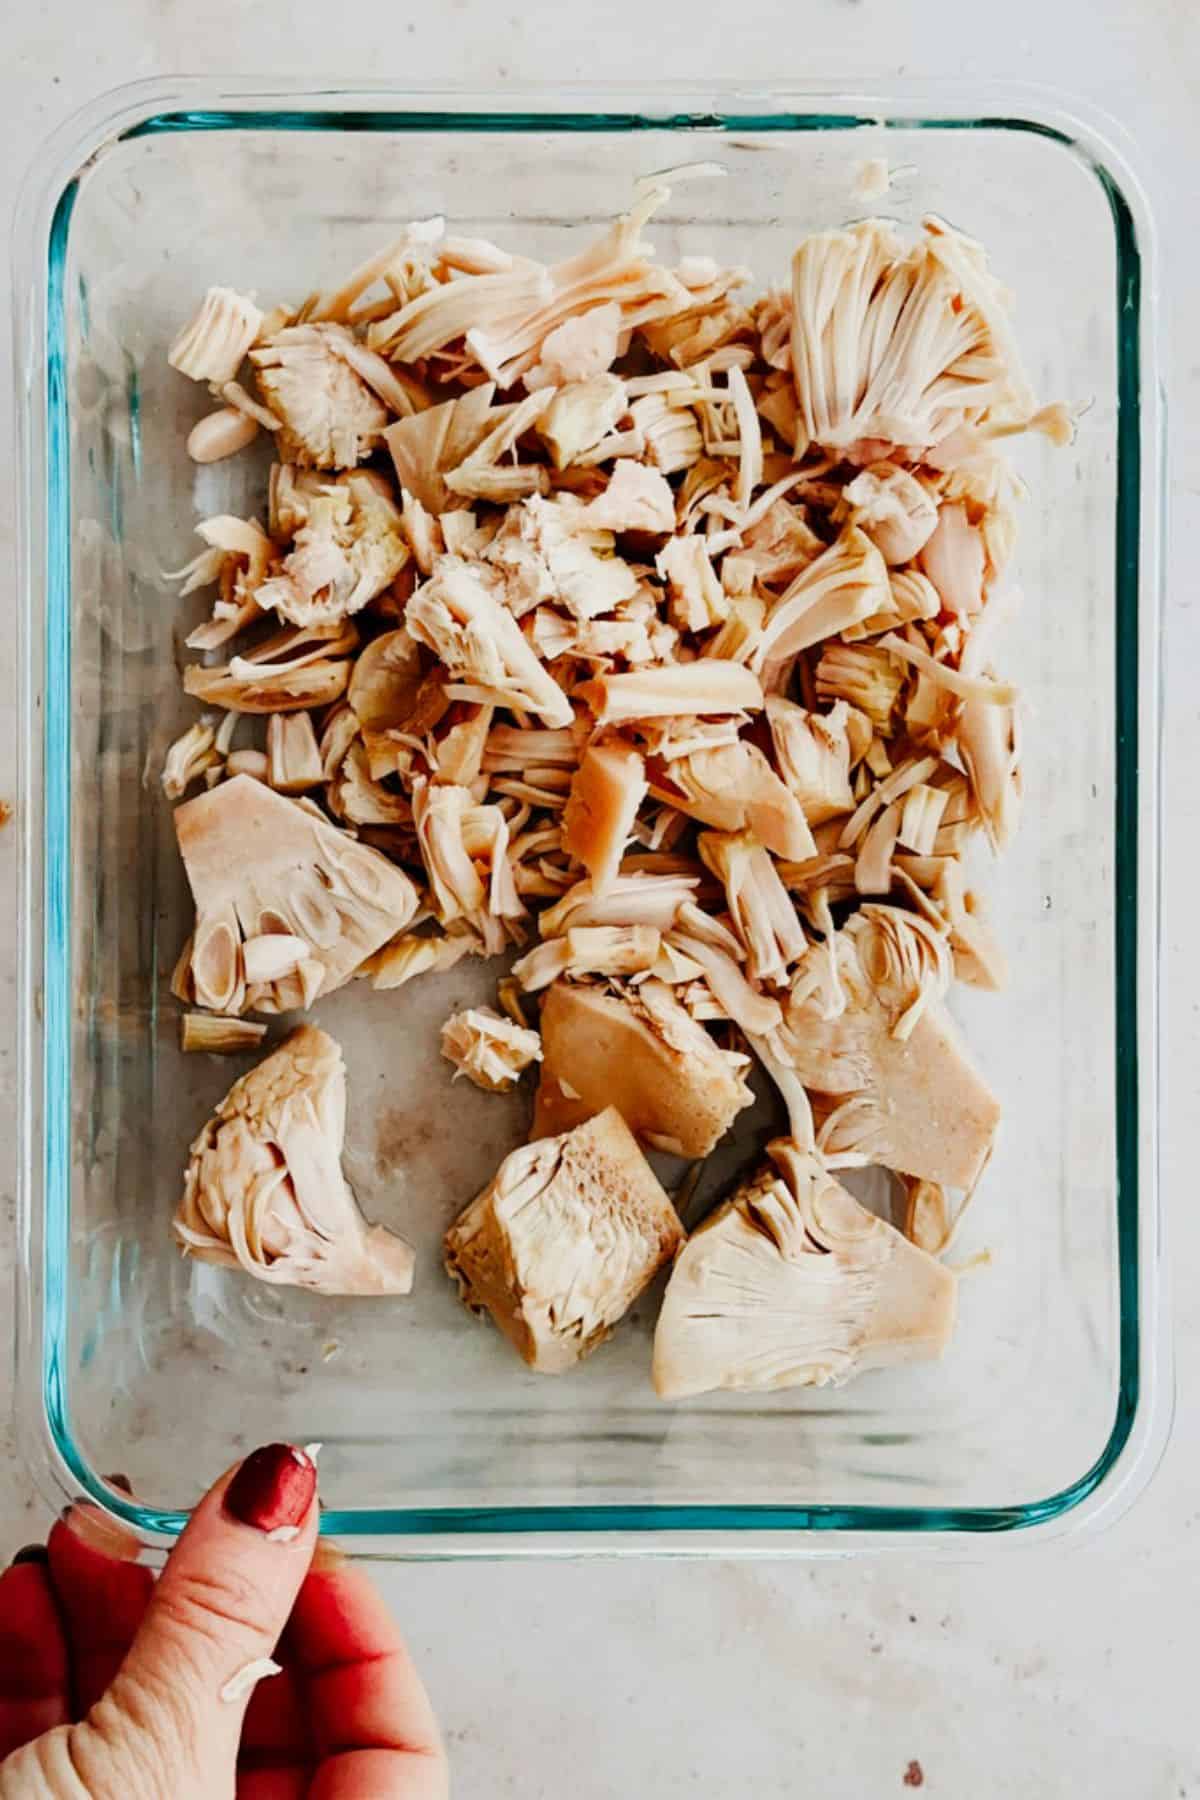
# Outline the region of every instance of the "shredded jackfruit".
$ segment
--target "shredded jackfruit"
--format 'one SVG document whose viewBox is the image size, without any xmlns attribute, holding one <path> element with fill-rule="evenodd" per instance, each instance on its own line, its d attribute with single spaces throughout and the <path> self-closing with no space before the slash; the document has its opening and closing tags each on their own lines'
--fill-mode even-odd
<svg viewBox="0 0 1200 1800">
<path fill-rule="evenodd" d="M 209 386 L 215 406 L 188 438 L 197 463 L 231 457 L 267 431 L 276 448 L 260 518 L 217 514 L 197 526 L 204 547 L 177 575 L 183 599 L 211 587 L 205 618 L 187 620 L 184 690 L 209 709 L 167 749 L 161 773 L 196 899 L 196 925 L 173 976 L 188 1049 L 251 1047 L 263 1030 L 240 1016 L 310 1007 L 357 974 L 384 994 L 470 958 L 518 954 L 492 1007 L 459 1007 L 442 1027 L 441 1052 L 477 1085 L 502 1092 L 539 1062 L 534 1143 L 509 1159 L 446 1240 L 468 1304 L 490 1311 L 535 1368 L 567 1367 L 603 1336 L 680 1238 L 620 1125 L 581 1137 L 610 1101 L 645 1148 L 706 1156 L 752 1099 L 744 1078 L 752 1051 L 783 1093 L 792 1136 L 683 1253 L 660 1325 L 655 1376 L 664 1394 L 831 1379 L 945 1342 L 953 1308 L 948 1276 L 912 1245 L 943 1249 L 944 1187 L 974 1188 L 989 1153 L 999 1108 L 956 1036 L 945 1003 L 953 980 L 999 987 L 1004 959 L 965 869 L 971 842 L 1007 843 L 1021 799 L 1019 692 L 995 670 L 1021 486 L 1002 450 L 1021 431 L 1070 438 L 1066 409 L 1036 405 L 1014 349 L 1007 297 L 979 244 L 931 217 L 913 238 L 874 218 L 807 237 L 759 299 L 741 296 L 749 273 L 694 254 L 669 267 L 642 235 L 667 188 L 646 180 L 628 211 L 552 265 L 422 219 L 305 299 L 264 309 L 232 288 L 211 287 L 168 351 L 173 368 Z M 192 1252 L 278 1280 L 371 1286 L 370 1260 L 337 1166 L 340 1077 L 326 1040 L 293 1040 L 236 1089 L 195 1149 L 178 1234 Z M 911 1243 L 860 1212 L 828 1170 L 875 1162 L 906 1177 Z M 637 1230 L 571 1161 L 592 1141 L 654 1227 Z M 350 1262 L 332 1275 L 312 1172 L 329 1182 Z M 382 1285 L 399 1292 L 408 1274 L 390 1250 Z M 311 1102 L 321 1116 L 316 1138 L 290 1130 Z M 778 1309 L 804 1307 L 803 1329 L 782 1331 Z"/>
</svg>

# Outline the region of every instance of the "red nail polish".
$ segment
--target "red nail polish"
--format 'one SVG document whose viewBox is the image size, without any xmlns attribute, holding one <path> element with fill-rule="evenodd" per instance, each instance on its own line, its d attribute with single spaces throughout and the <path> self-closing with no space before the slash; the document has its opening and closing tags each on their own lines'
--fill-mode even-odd
<svg viewBox="0 0 1200 1800">
<path fill-rule="evenodd" d="M 14 1554 L 11 1561 L 13 1567 L 27 1564 L 48 1565 L 49 1559 L 47 1548 L 44 1544 L 31 1544 L 23 1547 Z"/>
<path fill-rule="evenodd" d="M 298 1528 L 306 1518 L 315 1493 L 317 1478 L 315 1465 L 305 1452 L 289 1444 L 273 1444 L 255 1451 L 244 1461 L 230 1483 L 224 1498 L 225 1509 L 234 1518 L 265 1533 Z"/>
</svg>

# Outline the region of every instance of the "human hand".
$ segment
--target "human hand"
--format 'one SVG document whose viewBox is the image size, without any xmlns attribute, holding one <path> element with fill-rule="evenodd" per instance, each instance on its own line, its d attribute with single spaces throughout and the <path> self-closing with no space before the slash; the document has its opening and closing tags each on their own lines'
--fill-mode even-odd
<svg viewBox="0 0 1200 1800">
<path fill-rule="evenodd" d="M 25 1551 L 0 1577 L 0 1800 L 446 1800 L 448 1777 L 435 1717 L 395 1625 L 366 1577 L 317 1541 L 316 1469 L 304 1451 L 272 1444 L 223 1476 L 200 1503 L 158 1578 L 137 1562 L 137 1540 L 89 1507 L 77 1505 L 52 1531 L 45 1550 Z M 252 1686 L 255 1665 L 277 1653 L 283 1671 Z"/>
</svg>

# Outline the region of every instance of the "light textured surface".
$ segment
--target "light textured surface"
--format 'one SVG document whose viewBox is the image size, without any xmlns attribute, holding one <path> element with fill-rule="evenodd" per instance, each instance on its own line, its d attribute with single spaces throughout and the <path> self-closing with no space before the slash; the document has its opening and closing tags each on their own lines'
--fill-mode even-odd
<svg viewBox="0 0 1200 1800">
<path fill-rule="evenodd" d="M 1010 1550 L 994 1561 L 931 1564 L 900 1558 L 863 1564 L 399 1567 L 381 1577 L 436 1695 L 464 1796 L 575 1796 L 818 1796 L 837 1800 L 902 1794 L 909 1759 L 920 1759 L 927 1795 L 979 1800 L 1089 1793 L 1104 1800 L 1200 1800 L 1200 1755 L 1194 1695 L 1194 1597 L 1200 1577 L 1200 1305 L 1188 1280 L 1175 1284 L 1180 1394 L 1174 1441 L 1150 1494 L 1103 1539 L 1078 1552 Z M 1179 317 L 1169 371 L 1176 582 L 1170 591 L 1167 696 L 1166 1088 L 1169 1111 L 1163 1170 L 1173 1264 L 1195 1268 L 1200 1236 L 1184 1128 L 1200 1101 L 1200 1005 L 1187 932 L 1199 872 L 1196 784 L 1183 775 L 1200 743 L 1191 672 L 1200 653 L 1200 620 L 1182 555 L 1200 511 L 1199 365 L 1187 335 L 1200 268 L 1193 226 L 1200 18 L 1188 1 L 1011 0 L 1002 13 L 936 0 L 818 0 L 790 6 L 747 0 L 735 14 L 663 0 L 652 9 L 619 0 L 601 13 L 532 0 L 522 9 L 467 0 L 421 9 L 361 0 L 345 38 L 316 0 L 294 0 L 285 35 L 275 12 L 214 0 L 115 0 L 103 9 L 50 0 L 9 20 L 0 86 L 0 196 L 7 211 L 16 177 L 43 131 L 106 86 L 165 71 L 394 75 L 398 85 L 449 76 L 486 84 L 517 76 L 567 80 L 744 75 L 749 81 L 913 75 L 1054 82 L 1112 110 L 1134 134 L 1167 245 Z M 14 845 L 0 834 L 0 1319 L 7 1317 L 12 1236 Z M 4 1438 L 0 1438 L 0 1548 L 13 1549 L 47 1522 Z M 0 657 L 0 735 L 13 742 L 11 658 Z M 0 485 L 0 568 L 11 571 L 12 486 Z M 9 407 L 8 330 L 0 319 L 0 409 Z M 9 1384 L 8 1344 L 0 1344 L 0 1392 Z M 0 798 L 13 782 L 0 765 Z"/>
</svg>

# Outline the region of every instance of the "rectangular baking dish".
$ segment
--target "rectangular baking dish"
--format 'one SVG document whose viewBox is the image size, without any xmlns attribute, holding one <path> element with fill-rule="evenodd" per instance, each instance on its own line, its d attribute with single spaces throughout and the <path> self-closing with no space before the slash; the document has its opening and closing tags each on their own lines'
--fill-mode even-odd
<svg viewBox="0 0 1200 1800">
<path fill-rule="evenodd" d="M 1156 1186 L 1157 704 L 1161 473 L 1154 245 L 1145 200 L 1106 129 L 1013 94 L 798 92 L 412 94 L 168 80 L 107 95 L 45 145 L 27 185 L 16 228 L 24 765 L 18 1416 L 23 1451 L 48 1494 L 84 1490 L 155 1543 L 167 1541 L 216 1470 L 261 1440 L 323 1440 L 324 1528 L 365 1555 L 812 1550 L 1053 1534 L 1110 1519 L 1149 1477 L 1168 1428 L 1169 1396 Z M 347 989 L 319 1007 L 350 1065 L 348 1171 L 366 1210 L 418 1244 L 418 1289 L 405 1302 L 327 1301 L 180 1260 L 168 1232 L 187 1145 L 241 1064 L 180 1054 L 168 976 L 189 925 L 188 898 L 157 776 L 165 747 L 193 714 L 177 682 L 182 636 L 198 616 L 163 576 L 191 556 L 197 516 L 261 507 L 261 472 L 247 458 L 195 470 L 182 443 L 206 399 L 166 369 L 168 339 L 211 281 L 293 298 L 336 277 L 411 218 L 444 213 L 458 228 L 553 258 L 627 204 L 636 176 L 700 160 L 722 163 L 726 178 L 679 184 L 651 234 L 664 257 L 707 251 L 778 283 L 801 234 L 869 211 L 852 193 L 856 169 L 876 156 L 895 171 L 880 210 L 910 228 L 932 210 L 979 237 L 1017 298 L 1019 335 L 1036 390 L 1085 409 L 1070 450 L 1022 442 L 1017 459 L 1029 486 L 1017 558 L 1024 601 L 1006 644 L 1006 668 L 1028 695 L 1025 819 L 1014 849 L 983 880 L 1013 964 L 1005 994 L 957 990 L 955 1005 L 1006 1109 L 1001 1141 L 959 1245 L 992 1261 L 963 1280 L 958 1336 L 940 1366 L 870 1375 L 845 1388 L 659 1404 L 647 1380 L 653 1302 L 569 1380 L 535 1377 L 459 1308 L 434 1254 L 444 1224 L 486 1180 L 521 1128 L 520 1109 L 450 1081 L 435 1029 L 452 1006 L 488 993 L 496 970 L 478 965 L 389 994 Z M 113 1468 L 132 1476 L 135 1502 L 106 1484 Z"/>
</svg>

